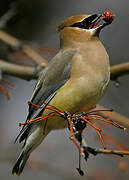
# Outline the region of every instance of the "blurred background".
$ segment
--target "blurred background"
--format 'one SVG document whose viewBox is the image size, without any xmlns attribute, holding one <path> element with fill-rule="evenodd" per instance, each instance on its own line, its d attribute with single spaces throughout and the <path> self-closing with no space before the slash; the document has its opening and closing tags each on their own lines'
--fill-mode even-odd
<svg viewBox="0 0 129 180">
<path fill-rule="evenodd" d="M 129 60 L 129 34 L 128 36 L 129 28 L 129 0 L 109 0 L 105 1 L 101 0 L 51 0 L 1 0 L 0 5 L 0 21 L 2 17 L 8 10 L 16 5 L 16 13 L 2 29 L 25 42 L 30 44 L 39 50 L 39 47 L 48 47 L 59 48 L 59 38 L 56 29 L 57 25 L 61 23 L 67 17 L 78 14 L 89 14 L 102 12 L 105 10 L 109 10 L 114 13 L 116 17 L 113 23 L 102 31 L 100 35 L 100 38 L 108 52 L 111 65 L 126 62 Z M 47 179 L 45 180 L 53 179 L 60 180 L 71 179 L 75 180 L 78 179 L 99 180 L 103 179 L 108 180 L 122 180 L 120 179 L 129 180 L 129 163 L 127 155 L 123 158 L 119 157 L 104 155 L 99 155 L 95 157 L 91 155 L 87 162 L 82 161 L 82 166 L 85 173 L 85 177 L 81 177 L 76 170 L 78 166 L 78 152 L 76 148 L 69 139 L 70 134 L 68 130 L 66 129 L 52 132 L 47 136 L 45 140 L 32 154 L 23 173 L 20 178 L 21 179 Z M 27 102 L 30 98 L 36 82 L 35 80 L 27 81 L 7 76 L 3 78 L 14 84 L 15 88 L 7 87 L 11 94 L 11 99 L 8 101 L 4 95 L 0 92 L 0 179 L 5 178 L 11 180 L 11 179 L 16 180 L 19 178 L 11 175 L 11 170 L 20 151 L 21 146 L 18 143 L 14 144 L 14 140 L 20 129 L 17 123 L 24 121 L 27 115 L 27 109 L 28 107 Z M 101 101 L 100 104 L 108 108 L 112 108 L 117 112 L 129 117 L 129 76 L 125 76 L 119 79 L 120 85 L 118 89 L 115 85 L 115 82 L 110 82 L 107 93 Z M 114 128 L 106 128 L 104 132 L 117 139 L 121 145 L 125 146 L 129 151 L 129 131 L 124 132 Z M 96 136 L 96 133 L 89 127 L 85 132 L 86 139 L 89 145 L 93 147 L 101 147 L 100 142 Z M 0 41 L 0 58 L 10 61 L 11 57 L 6 54 L 11 53 L 12 49 Z M 25 57 L 15 56 L 15 62 L 20 63 L 24 62 L 29 63 Z M 40 48 L 40 53 L 44 56 L 43 48 Z"/>
</svg>

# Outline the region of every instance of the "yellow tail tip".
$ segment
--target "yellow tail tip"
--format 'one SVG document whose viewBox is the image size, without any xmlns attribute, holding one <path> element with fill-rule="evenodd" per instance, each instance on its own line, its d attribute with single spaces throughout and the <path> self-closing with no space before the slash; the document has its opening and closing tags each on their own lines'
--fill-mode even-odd
<svg viewBox="0 0 129 180">
<path fill-rule="evenodd" d="M 20 172 L 16 173 L 17 172 L 12 172 L 12 175 L 15 175 L 20 176 L 22 174 Z"/>
<path fill-rule="evenodd" d="M 17 176 L 20 176 L 22 174 L 19 172 L 18 171 Z"/>
</svg>

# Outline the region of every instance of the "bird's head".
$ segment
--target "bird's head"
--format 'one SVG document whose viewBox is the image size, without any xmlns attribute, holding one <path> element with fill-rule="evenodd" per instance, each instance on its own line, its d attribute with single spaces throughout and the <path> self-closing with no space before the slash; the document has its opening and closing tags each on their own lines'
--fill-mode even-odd
<svg viewBox="0 0 129 180">
<path fill-rule="evenodd" d="M 70 17 L 62 22 L 58 27 L 57 29 L 60 33 L 61 34 L 61 38 L 62 40 L 64 39 L 71 38 L 76 41 L 85 41 L 90 39 L 90 40 L 95 37 L 98 37 L 101 30 L 106 26 L 112 23 L 113 20 L 115 15 L 113 14 L 109 11 L 105 11 L 105 12 L 98 14 L 88 15 L 82 14 L 84 15 L 77 15 Z"/>
</svg>

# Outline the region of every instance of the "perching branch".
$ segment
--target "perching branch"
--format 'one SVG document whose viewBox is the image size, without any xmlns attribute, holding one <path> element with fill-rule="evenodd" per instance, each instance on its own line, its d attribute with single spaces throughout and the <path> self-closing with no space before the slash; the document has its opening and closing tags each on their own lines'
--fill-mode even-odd
<svg viewBox="0 0 129 180">
<path fill-rule="evenodd" d="M 125 151 L 115 150 L 101 149 L 96 149 L 98 150 L 93 150 L 97 153 L 95 154 L 104 154 L 115 155 L 124 156 L 125 155 L 129 155 L 129 151 Z"/>
<path fill-rule="evenodd" d="M 129 155 L 129 151 L 122 150 L 118 150 L 104 149 L 98 149 L 87 146 L 86 148 L 88 153 L 89 152 L 91 154 L 93 154 L 95 156 L 99 154 L 115 155 L 118 155 L 122 157 L 125 155 Z"/>
</svg>

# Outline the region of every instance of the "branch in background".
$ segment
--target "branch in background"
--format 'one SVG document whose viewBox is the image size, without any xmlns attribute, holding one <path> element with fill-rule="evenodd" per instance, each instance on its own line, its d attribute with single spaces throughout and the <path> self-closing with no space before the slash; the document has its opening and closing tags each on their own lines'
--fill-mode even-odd
<svg viewBox="0 0 129 180">
<path fill-rule="evenodd" d="M 7 11 L 4 15 L 0 17 L 0 29 L 5 27 L 8 21 L 16 14 L 17 10 L 17 3 L 12 3 L 10 9 L 8 10 Z"/>
<path fill-rule="evenodd" d="M 117 155 L 123 157 L 125 155 L 129 155 L 129 151 L 121 150 L 117 150 L 103 149 L 98 149 L 92 148 L 88 146 L 87 145 L 87 150 L 89 153 L 94 155 L 95 156 L 98 154 L 104 154 L 113 155 Z"/>
<path fill-rule="evenodd" d="M 40 52 L 45 52 L 46 54 L 46 52 L 53 56 L 54 56 L 58 53 L 59 49 L 57 48 L 52 48 L 43 46 L 43 48 L 41 45 L 40 50 Z"/>
<path fill-rule="evenodd" d="M 41 55 L 34 50 L 28 45 L 23 45 L 22 48 L 23 52 L 34 61 L 42 67 L 46 67 L 48 64 L 48 60 L 44 59 Z"/>
<path fill-rule="evenodd" d="M 110 69 L 111 73 L 111 80 L 116 80 L 121 76 L 123 76 L 129 74 L 129 62 L 125 63 L 123 63 L 111 66 L 111 71 Z"/>
<path fill-rule="evenodd" d="M 0 91 L 5 95 L 8 100 L 10 100 L 10 96 L 11 97 L 9 92 L 6 88 L 1 85 L 0 86 Z"/>
<path fill-rule="evenodd" d="M 0 40 L 14 48 L 19 49 L 19 48 L 29 57 L 40 66 L 42 67 L 46 67 L 48 65 L 48 61 L 45 59 L 38 53 L 28 45 L 24 45 L 20 40 L 16 38 L 1 30 L 0 31 Z M 129 62 L 125 63 L 124 63 L 116 65 L 111 66 L 111 80 L 117 80 L 117 78 L 124 75 L 129 74 Z"/>
<path fill-rule="evenodd" d="M 103 133 L 103 137 L 105 142 L 113 146 L 115 146 L 113 147 L 122 151 L 127 151 L 128 149 L 128 147 L 125 147 L 127 146 L 122 143 L 117 139 L 111 135 L 107 134 L 108 133 Z"/>
<path fill-rule="evenodd" d="M 126 117 L 118 113 L 113 111 L 114 112 L 105 111 L 101 111 L 101 114 L 108 117 L 113 120 L 127 127 L 129 127 L 129 118 Z M 103 109 L 107 110 L 109 109 L 102 107 L 104 106 L 97 105 L 96 109 L 101 110 L 99 109 Z"/>
<path fill-rule="evenodd" d="M 21 48 L 22 51 L 35 62 L 42 68 L 42 67 L 46 67 L 48 65 L 48 61 L 42 57 L 41 55 L 34 50 L 28 45 L 26 45 L 22 44 L 22 42 L 16 38 L 1 30 L 0 31 L 0 40 L 1 40 L 12 47 L 17 49 L 20 48 Z M 0 60 L 0 75 L 5 74 L 13 76 L 27 80 L 37 79 L 39 74 L 37 73 L 36 75 L 35 71 L 36 69 L 32 67 L 25 66 L 8 63 L 2 60 Z M 128 63 L 124 63 L 116 65 L 111 66 L 111 80 L 117 80 L 117 78 L 124 75 L 129 74 L 129 61 Z M 115 112 L 105 112 L 107 111 L 101 113 L 112 119 L 124 125 L 125 126 L 129 127 L 129 119 Z"/>
<path fill-rule="evenodd" d="M 18 49 L 20 48 L 23 52 L 35 62 L 39 65 L 43 67 L 47 66 L 48 62 L 46 59 L 45 59 L 38 53 L 32 48 L 28 45 L 24 45 L 20 40 L 16 38 L 1 30 L 0 31 L 0 40 L 1 40 L 5 43 L 9 45 L 13 48 Z"/>
<path fill-rule="evenodd" d="M 0 70 L 2 73 L 3 74 L 9 75 L 24 79 L 24 80 L 28 80 L 37 79 L 38 77 L 38 73 L 35 73 L 35 68 L 21 65 L 18 65 L 11 63 L 6 62 L 2 60 L 0 60 Z"/>
<path fill-rule="evenodd" d="M 115 155 L 124 156 L 125 155 L 129 155 L 129 151 L 125 151 L 115 150 L 101 149 L 96 149 L 98 150 L 94 150 L 96 154 L 106 154 Z"/>
</svg>

